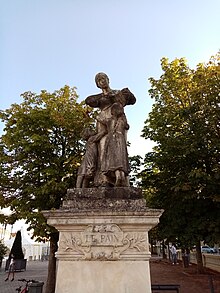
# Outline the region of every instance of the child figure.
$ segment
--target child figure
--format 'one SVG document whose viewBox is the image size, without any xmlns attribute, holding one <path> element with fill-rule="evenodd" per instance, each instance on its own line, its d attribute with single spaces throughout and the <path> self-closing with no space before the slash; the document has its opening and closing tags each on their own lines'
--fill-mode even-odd
<svg viewBox="0 0 220 293">
<path fill-rule="evenodd" d="M 82 162 L 78 170 L 76 186 L 76 188 L 85 188 L 89 186 L 89 183 L 92 178 L 94 178 L 95 173 L 96 169 L 97 159 L 97 145 L 95 141 L 95 138 L 96 132 L 90 128 L 86 128 L 82 133 L 82 138 L 87 141 L 86 146 L 86 151 Z"/>
<path fill-rule="evenodd" d="M 107 159 L 102 162 L 101 166 L 101 170 L 106 177 L 114 178 L 114 186 L 118 187 L 122 187 L 129 186 L 128 178 L 129 170 L 129 166 L 127 148 L 126 136 L 126 132 L 129 128 L 123 107 L 120 103 L 114 103 L 111 107 L 111 118 L 104 119 L 100 122 L 106 125 L 107 131 L 107 137 L 105 142 L 104 151 L 104 155 Z"/>
</svg>

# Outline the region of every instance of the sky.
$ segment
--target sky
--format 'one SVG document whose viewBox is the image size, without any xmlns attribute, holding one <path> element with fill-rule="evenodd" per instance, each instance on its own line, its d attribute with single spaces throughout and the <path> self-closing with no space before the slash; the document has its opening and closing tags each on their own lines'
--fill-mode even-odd
<svg viewBox="0 0 220 293">
<path fill-rule="evenodd" d="M 195 68 L 198 63 L 205 62 L 220 49 L 220 0 L 214 0 L 90 0 L 0 0 L 1 7 L 0 12 L 0 109 L 3 110 L 10 107 L 11 103 L 18 103 L 22 102 L 20 95 L 28 90 L 37 93 L 44 89 L 51 93 L 66 85 L 77 87 L 80 102 L 88 96 L 100 92 L 95 83 L 94 78 L 98 72 L 104 72 L 109 76 L 111 89 L 120 89 L 128 87 L 137 99 L 137 104 L 124 108 L 130 127 L 128 134 L 128 140 L 131 144 L 129 155 L 139 155 L 144 156 L 151 148 L 153 144 L 140 136 L 146 119 L 151 109 L 153 101 L 149 96 L 148 92 L 150 85 L 148 81 L 150 77 L 159 78 L 161 74 L 160 59 L 165 56 L 171 61 L 177 58 L 186 57 L 191 68 Z M 1 133 L 4 124 L 0 124 Z"/>
</svg>

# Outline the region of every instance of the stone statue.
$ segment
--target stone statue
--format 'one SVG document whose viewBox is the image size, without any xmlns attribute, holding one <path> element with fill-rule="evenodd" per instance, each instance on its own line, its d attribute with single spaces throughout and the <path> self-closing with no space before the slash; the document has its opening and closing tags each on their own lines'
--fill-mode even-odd
<svg viewBox="0 0 220 293">
<path fill-rule="evenodd" d="M 96 120 L 106 126 L 107 132 L 104 146 L 103 151 L 103 159 L 100 163 L 101 169 L 101 173 L 109 179 L 113 179 L 112 183 L 116 186 L 129 186 L 128 175 L 130 170 L 129 169 L 128 157 L 126 141 L 126 132 L 129 127 L 124 111 L 123 106 L 119 103 L 114 103 L 111 107 L 111 117 L 102 119 L 98 117 Z"/>
<path fill-rule="evenodd" d="M 82 188 L 87 187 L 89 186 L 89 182 L 94 179 L 95 171 L 96 173 L 97 159 L 97 145 L 93 140 L 94 136 L 97 135 L 95 131 L 89 128 L 85 128 L 81 135 L 83 139 L 87 141 L 86 146 L 86 152 L 84 156 L 83 160 L 78 170 L 76 186 L 76 188 Z"/>
<path fill-rule="evenodd" d="M 124 111 L 124 107 L 127 105 L 131 105 L 135 103 L 136 99 L 132 93 L 126 88 L 119 90 L 112 90 L 109 85 L 109 77 L 104 73 L 98 73 L 95 78 L 96 86 L 102 90 L 102 93 L 90 96 L 85 99 L 86 104 L 94 108 L 99 108 L 100 111 L 97 117 L 96 129 L 97 133 L 91 136 L 90 142 L 97 144 L 97 156 L 96 169 L 94 177 L 94 186 L 111 187 L 117 186 L 118 187 L 129 187 L 129 178 L 128 180 L 129 169 L 127 147 L 126 133 L 129 127 Z M 88 187 L 87 184 L 78 184 L 77 187 Z"/>
</svg>

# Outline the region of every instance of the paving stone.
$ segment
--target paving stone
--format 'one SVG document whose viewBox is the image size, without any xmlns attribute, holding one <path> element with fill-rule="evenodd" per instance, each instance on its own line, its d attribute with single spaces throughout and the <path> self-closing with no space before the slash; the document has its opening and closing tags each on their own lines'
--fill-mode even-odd
<svg viewBox="0 0 220 293">
<path fill-rule="evenodd" d="M 169 261 L 165 261 L 157 258 L 152 258 L 150 262 L 151 274 L 151 279 L 153 284 L 179 284 L 181 289 L 180 293 L 210 293 L 210 278 L 212 279 L 215 293 L 220 292 L 220 273 L 211 270 L 207 270 L 206 274 L 201 275 L 197 274 L 195 265 L 192 265 L 187 268 L 183 268 L 182 261 L 177 265 L 172 265 Z M 22 283 L 17 280 L 23 278 L 28 279 L 32 279 L 46 283 L 48 262 L 46 261 L 29 261 L 27 264 L 27 270 L 22 272 L 15 272 L 15 279 L 13 282 L 9 281 L 6 282 L 4 281 L 7 276 L 6 272 L 4 270 L 4 262 L 0 271 L 0 293 L 16 293 L 15 289 Z M 43 286 L 44 290 L 45 290 L 45 285 Z M 138 293 L 137 291 L 132 293 Z"/>
</svg>

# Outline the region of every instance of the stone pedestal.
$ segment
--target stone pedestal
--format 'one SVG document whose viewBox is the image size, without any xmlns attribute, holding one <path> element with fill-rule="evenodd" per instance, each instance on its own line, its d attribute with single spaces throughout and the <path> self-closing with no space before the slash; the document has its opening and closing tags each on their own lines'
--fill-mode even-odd
<svg viewBox="0 0 220 293">
<path fill-rule="evenodd" d="M 147 293 L 151 292 L 151 286 L 149 264 L 150 253 L 149 250 L 148 231 L 157 224 L 162 211 L 150 209 L 146 208 L 144 201 L 135 189 L 132 191 L 129 187 L 129 194 L 128 198 L 124 198 L 125 189 L 116 192 L 117 196 L 111 198 L 107 196 L 105 190 L 85 190 L 85 192 L 76 189 L 68 191 L 67 199 L 63 202 L 63 206 L 60 210 L 44 212 L 49 224 L 57 228 L 60 233 L 59 248 L 56 256 L 58 260 L 58 265 L 56 285 L 56 293 Z"/>
</svg>

